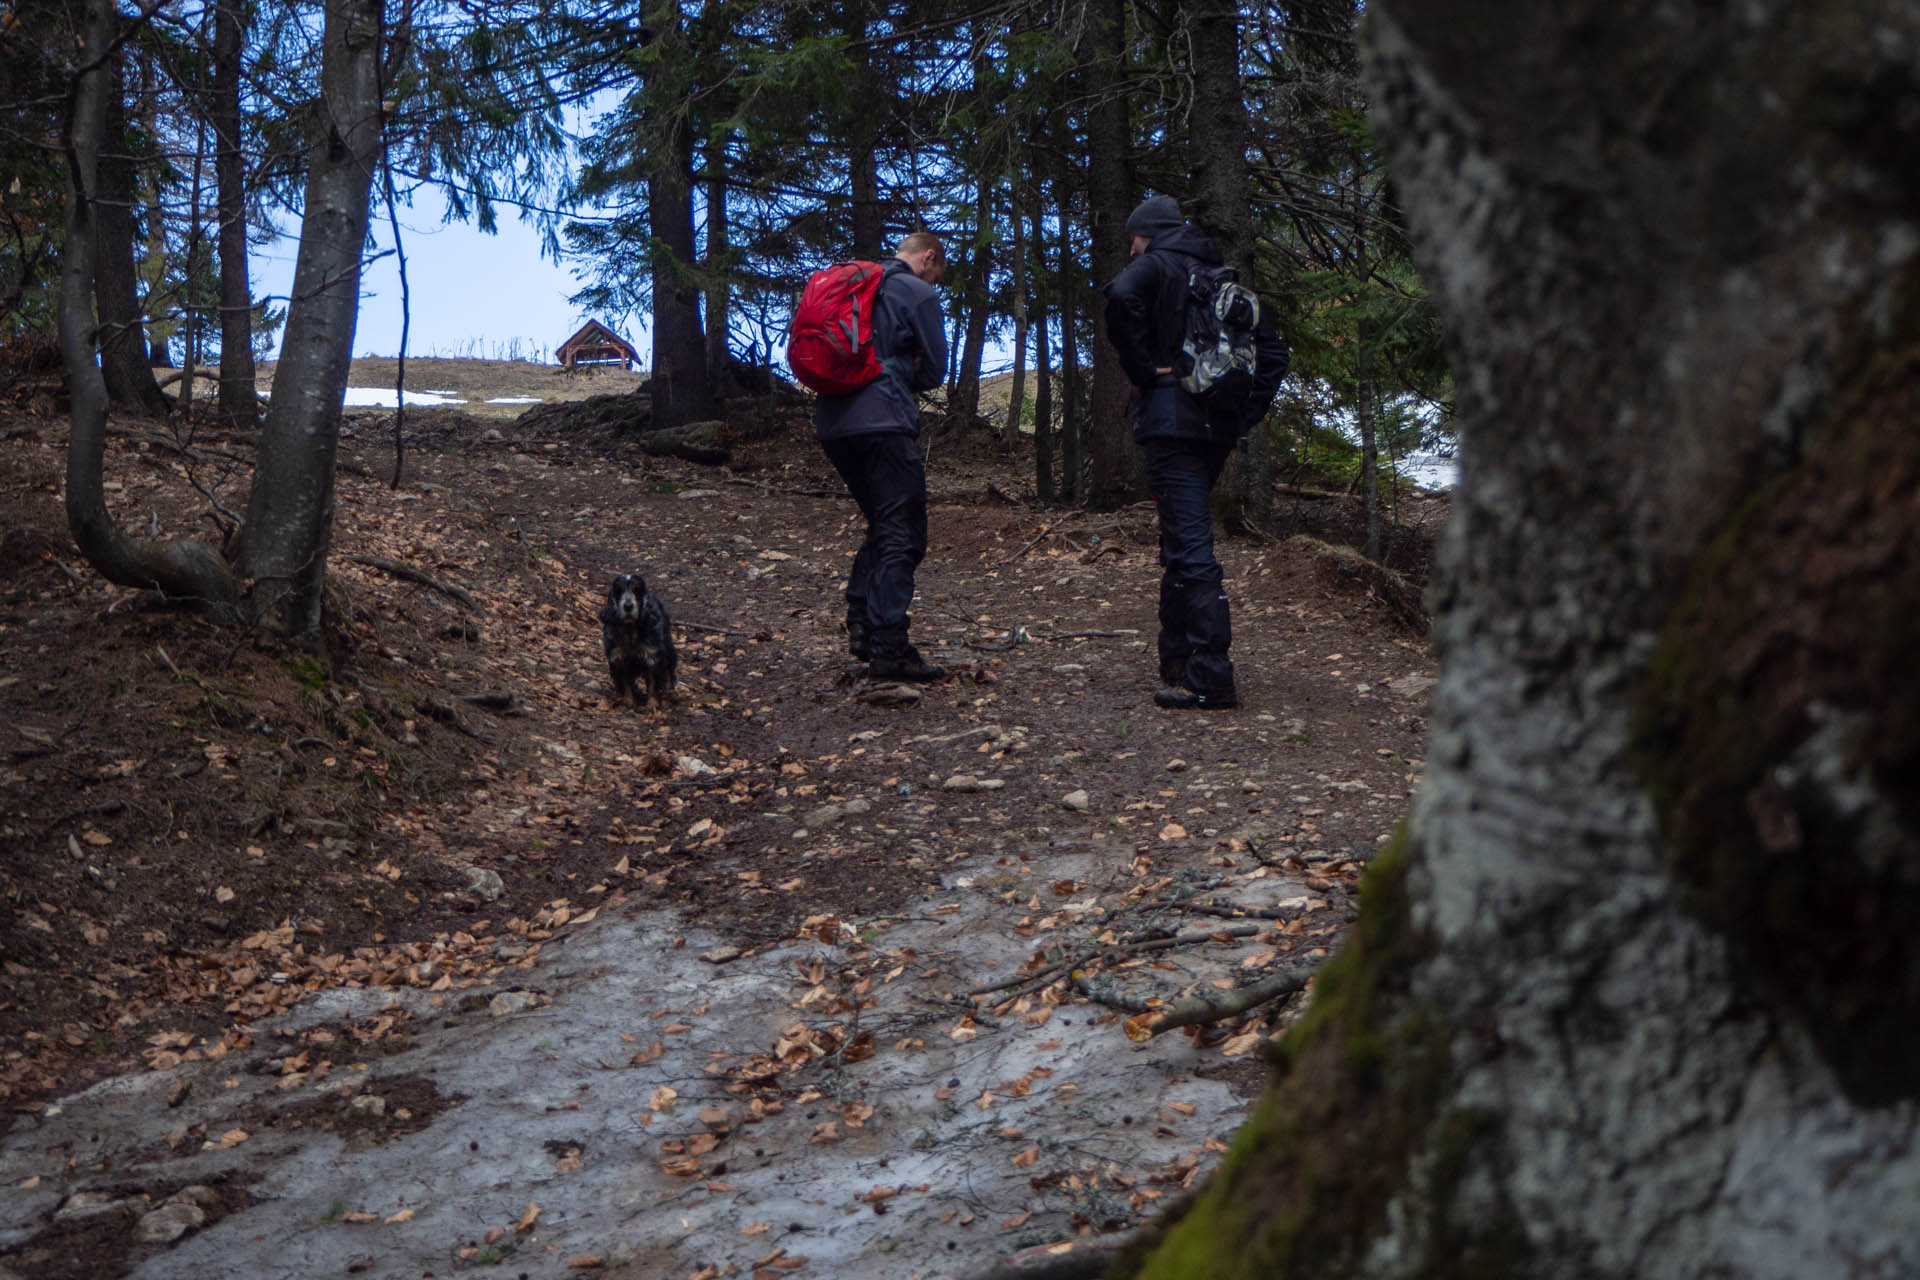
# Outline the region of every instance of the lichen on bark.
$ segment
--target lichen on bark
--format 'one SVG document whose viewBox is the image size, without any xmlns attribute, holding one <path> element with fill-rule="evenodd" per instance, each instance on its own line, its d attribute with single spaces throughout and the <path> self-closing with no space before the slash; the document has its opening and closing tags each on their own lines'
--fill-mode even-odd
<svg viewBox="0 0 1920 1280">
<path fill-rule="evenodd" d="M 1368 871 L 1354 934 L 1318 976 L 1310 1009 L 1272 1054 L 1278 1074 L 1253 1116 L 1237 1135 L 1221 1168 L 1193 1200 L 1179 1207 L 1109 1274 L 1144 1279 L 1343 1275 L 1355 1267 L 1369 1242 L 1387 1230 L 1390 1208 L 1412 1183 L 1420 1183 L 1415 1200 L 1428 1212 L 1427 1255 L 1419 1275 L 1497 1275 L 1515 1254 L 1517 1233 L 1498 1227 L 1466 1240 L 1444 1221 L 1452 1196 L 1445 1182 L 1461 1176 L 1486 1130 L 1482 1117 L 1465 1108 L 1443 1106 L 1451 1085 L 1447 1029 L 1410 994 L 1409 979 L 1429 947 L 1410 920 L 1406 879 L 1410 840 L 1404 829 Z"/>
<path fill-rule="evenodd" d="M 1685 600 L 1662 635 L 1632 717 L 1636 759 L 1660 813 L 1664 839 L 1689 910 L 1738 946 L 1754 994 L 1803 1018 L 1849 1097 L 1867 1106 L 1920 1096 L 1920 941 L 1910 924 L 1920 913 L 1920 696 L 1912 677 L 1920 646 L 1920 438 L 1911 427 L 1920 411 L 1920 349 L 1877 361 L 1813 434 L 1805 460 L 1757 491 L 1699 557 Z"/>
</svg>

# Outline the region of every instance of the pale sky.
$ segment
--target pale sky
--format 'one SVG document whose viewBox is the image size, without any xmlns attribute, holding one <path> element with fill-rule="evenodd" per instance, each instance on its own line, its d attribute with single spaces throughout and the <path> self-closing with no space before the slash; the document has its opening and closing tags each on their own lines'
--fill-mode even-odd
<svg viewBox="0 0 1920 1280">
<path fill-rule="evenodd" d="M 541 256 L 537 234 L 509 209 L 500 209 L 497 235 L 483 235 L 469 223 L 441 224 L 439 196 L 429 189 L 418 194 L 414 207 L 399 209 L 410 296 L 409 355 L 552 361 L 554 349 L 590 318 L 600 318 L 636 346 L 645 361 L 650 351 L 650 334 L 632 318 L 588 315 L 566 300 L 581 286 L 569 269 Z M 395 356 L 400 345 L 402 306 L 396 259 L 389 253 L 364 270 L 354 356 Z M 282 307 L 291 288 L 298 228 L 295 222 L 279 240 L 255 251 L 251 262 L 253 294 L 271 293 Z M 374 235 L 379 252 L 393 247 L 384 202 L 376 194 Z"/>
</svg>

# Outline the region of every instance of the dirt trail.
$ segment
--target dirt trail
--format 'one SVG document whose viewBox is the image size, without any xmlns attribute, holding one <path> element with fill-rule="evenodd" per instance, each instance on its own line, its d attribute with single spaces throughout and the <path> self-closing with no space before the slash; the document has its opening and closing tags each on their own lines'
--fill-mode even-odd
<svg viewBox="0 0 1920 1280">
<path fill-rule="evenodd" d="M 334 554 L 362 630 L 368 690 L 404 684 L 428 712 L 391 730 L 461 751 L 463 786 L 372 811 L 369 832 L 329 849 L 284 821 L 236 860 L 284 895 L 270 868 L 318 854 L 336 889 L 216 949 L 224 1009 L 146 1056 L 158 1067 L 22 1113 L 0 1144 L 0 1263 L 24 1274 L 180 1276 L 559 1274 L 926 1276 L 966 1273 L 1017 1247 L 1130 1228 L 1211 1166 L 1256 1089 L 1276 1008 L 1197 1037 L 1173 1031 L 1135 1046 L 1116 1012 L 1075 991 L 1073 969 L 1119 1003 L 1313 966 L 1340 937 L 1359 870 L 1398 819 L 1419 771 L 1429 654 L 1383 607 L 1296 547 L 1225 543 L 1243 709 L 1184 716 L 1150 706 L 1155 560 L 1150 509 L 1072 518 L 997 501 L 1020 477 L 986 455 L 933 459 L 932 549 L 921 575 L 915 637 L 957 675 L 908 706 L 872 706 L 840 644 L 838 587 L 858 531 L 824 464 L 803 447 L 767 449 L 747 475 L 621 456 L 594 442 L 464 438 L 415 454 L 420 472 L 396 493 L 348 469 Z M 592 611 L 608 574 L 642 571 L 683 623 L 682 696 L 655 719 L 609 705 Z M 274 975 L 303 974 L 362 910 L 358 982 L 296 1003 L 273 997 Z M 168 1196 L 200 1184 L 203 1222 L 173 1243 L 142 1242 L 136 1225 Z M 404 560 L 472 593 L 480 612 L 345 557 Z M 1216 937 L 1162 950 L 1140 946 L 1156 930 Z M 97 816 L 68 822 L 130 845 L 136 836 Z M 348 460 L 379 449 L 374 420 Z"/>
</svg>

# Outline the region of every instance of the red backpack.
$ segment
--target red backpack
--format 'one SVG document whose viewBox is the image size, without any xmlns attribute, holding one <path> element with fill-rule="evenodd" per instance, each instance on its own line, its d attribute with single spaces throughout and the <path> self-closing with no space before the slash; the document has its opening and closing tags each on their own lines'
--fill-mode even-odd
<svg viewBox="0 0 1920 1280">
<path fill-rule="evenodd" d="M 878 289 L 884 274 L 883 264 L 871 261 L 845 261 L 812 273 L 791 322 L 787 359 L 797 381 L 823 395 L 848 395 L 875 381 L 884 369 L 873 348 L 872 324 Z"/>
</svg>

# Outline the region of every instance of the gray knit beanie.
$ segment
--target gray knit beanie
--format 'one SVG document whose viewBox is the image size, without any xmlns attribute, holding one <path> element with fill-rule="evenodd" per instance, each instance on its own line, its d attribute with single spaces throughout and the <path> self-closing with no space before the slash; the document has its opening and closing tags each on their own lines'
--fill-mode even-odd
<svg viewBox="0 0 1920 1280">
<path fill-rule="evenodd" d="M 1184 222 L 1178 203 L 1173 197 L 1166 195 L 1154 195 L 1145 200 L 1132 212 L 1125 225 L 1126 234 L 1143 236 L 1150 239 L 1162 232 L 1181 226 Z"/>
</svg>

